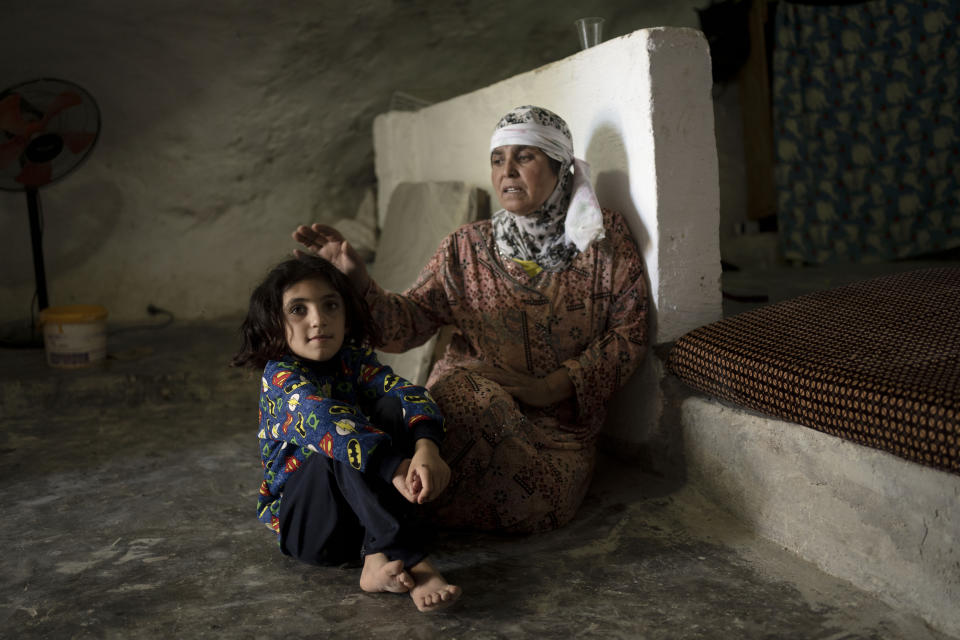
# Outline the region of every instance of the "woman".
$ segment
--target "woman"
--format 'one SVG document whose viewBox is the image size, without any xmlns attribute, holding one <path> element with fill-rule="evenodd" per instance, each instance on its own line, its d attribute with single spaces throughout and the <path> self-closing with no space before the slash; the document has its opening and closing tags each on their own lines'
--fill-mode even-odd
<svg viewBox="0 0 960 640">
<path fill-rule="evenodd" d="M 589 486 L 595 459 L 595 443 L 611 395 L 633 373 L 646 350 L 646 292 L 642 262 L 621 214 L 600 208 L 590 185 L 587 164 L 573 156 L 572 140 L 564 120 L 544 108 L 525 106 L 512 111 L 499 121 L 491 140 L 491 180 L 502 207 L 490 219 L 464 225 L 446 238 L 412 287 L 402 294 L 383 291 L 368 275 L 362 261 L 337 231 L 324 225 L 300 226 L 292 237 L 342 269 L 365 295 L 386 342 L 383 350 L 400 352 L 426 342 L 442 325 L 456 326 L 452 340 L 426 382 L 445 415 L 447 430 L 441 453 L 453 472 L 449 487 L 432 505 L 432 518 L 449 527 L 529 533 L 557 528 L 573 518 Z"/>
</svg>

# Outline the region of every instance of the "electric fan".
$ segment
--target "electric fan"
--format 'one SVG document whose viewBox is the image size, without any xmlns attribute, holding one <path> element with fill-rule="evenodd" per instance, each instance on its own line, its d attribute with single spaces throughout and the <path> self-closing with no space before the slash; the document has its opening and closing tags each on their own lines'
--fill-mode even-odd
<svg viewBox="0 0 960 640">
<path fill-rule="evenodd" d="M 0 191 L 26 191 L 38 304 L 40 311 L 49 306 L 43 257 L 39 189 L 65 176 L 78 166 L 92 151 L 100 132 L 100 112 L 92 96 L 79 86 L 64 80 L 41 78 L 16 85 L 0 93 Z"/>
</svg>

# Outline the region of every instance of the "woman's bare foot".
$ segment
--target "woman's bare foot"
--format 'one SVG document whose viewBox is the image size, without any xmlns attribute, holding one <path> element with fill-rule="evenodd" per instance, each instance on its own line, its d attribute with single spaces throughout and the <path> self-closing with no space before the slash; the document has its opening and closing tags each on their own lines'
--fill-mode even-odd
<svg viewBox="0 0 960 640">
<path fill-rule="evenodd" d="M 448 584 L 442 576 L 426 559 L 411 568 L 410 572 L 416 585 L 410 590 L 410 594 L 416 606 L 421 612 L 436 611 L 452 605 L 461 595 L 461 590 L 459 586 Z"/>
<path fill-rule="evenodd" d="M 399 560 L 389 561 L 384 553 L 366 554 L 360 580 L 361 589 L 367 592 L 387 592 L 400 593 L 407 592 L 415 587 L 414 579 L 403 568 L 403 562 Z"/>
</svg>

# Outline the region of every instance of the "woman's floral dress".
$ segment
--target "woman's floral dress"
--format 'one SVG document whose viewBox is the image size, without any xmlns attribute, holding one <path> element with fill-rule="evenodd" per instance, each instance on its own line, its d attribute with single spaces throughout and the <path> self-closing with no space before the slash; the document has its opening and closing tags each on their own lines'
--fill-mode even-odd
<svg viewBox="0 0 960 640">
<path fill-rule="evenodd" d="M 384 331 L 386 352 L 401 352 L 425 342 L 444 324 L 456 327 L 452 339 L 430 374 L 427 385 L 446 417 L 447 430 L 441 453 L 453 471 L 449 488 L 430 507 L 429 514 L 436 522 L 450 527 L 515 532 L 533 532 L 553 529 L 567 523 L 575 514 L 589 486 L 595 459 L 595 443 L 610 397 L 636 369 L 647 348 L 647 289 L 643 265 L 630 231 L 619 213 L 603 210 L 606 237 L 575 257 L 566 270 L 529 276 L 522 266 L 498 255 L 489 220 L 464 225 L 446 238 L 412 287 L 402 294 L 386 292 L 373 282 L 365 295 L 375 318 Z M 497 384 L 473 371 L 480 363 L 539 377 L 565 366 L 575 388 L 575 397 L 543 409 L 521 404 Z M 557 433 L 573 434 L 583 447 L 572 451 L 550 446 Z"/>
</svg>

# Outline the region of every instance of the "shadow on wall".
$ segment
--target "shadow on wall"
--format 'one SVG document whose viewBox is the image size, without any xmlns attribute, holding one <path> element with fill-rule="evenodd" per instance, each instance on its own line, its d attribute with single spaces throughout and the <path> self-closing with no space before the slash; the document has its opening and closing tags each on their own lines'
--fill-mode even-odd
<svg viewBox="0 0 960 640">
<path fill-rule="evenodd" d="M 103 180 L 86 182 L 80 181 L 73 184 L 52 185 L 39 191 L 43 238 L 44 260 L 48 281 L 82 265 L 101 250 L 118 227 L 124 203 L 123 193 L 117 184 Z M 22 208 L 22 215 L 5 227 L 11 235 L 7 240 L 8 250 L 0 252 L 0 272 L 5 274 L 4 285 L 16 287 L 34 284 L 33 257 L 30 240 L 26 196 L 25 192 L 6 194 L 5 203 L 10 210 L 16 209 L 18 200 Z"/>
<path fill-rule="evenodd" d="M 648 472 L 663 474 L 661 439 L 658 433 L 665 408 L 659 388 L 662 377 L 662 367 L 651 346 L 637 370 L 611 398 L 606 421 L 600 436 L 600 445 L 604 450 L 638 465 Z M 597 196 L 601 206 L 621 212 L 631 231 L 641 256 L 650 255 L 653 247 L 651 236 L 642 219 L 632 196 L 631 179 L 628 168 L 632 166 L 627 155 L 624 137 L 619 122 L 605 120 L 598 123 L 592 130 L 584 157 L 593 169 Z M 647 328 L 650 341 L 655 341 L 658 314 L 650 291 L 650 274 L 646 264 L 643 275 L 648 293 L 648 309 Z M 683 448 L 673 438 L 665 446 L 671 461 L 676 460 L 676 453 Z"/>
<path fill-rule="evenodd" d="M 631 166 L 626 151 L 626 146 L 619 124 L 608 120 L 600 123 L 594 127 L 584 157 L 592 169 L 596 194 L 602 207 L 618 211 L 622 214 L 631 230 L 642 259 L 651 249 L 650 233 L 646 228 L 633 200 L 630 178 L 626 168 Z M 649 269 L 644 264 L 644 277 L 649 299 L 648 312 L 648 335 L 652 338 L 656 333 L 656 308 L 651 294 Z"/>
</svg>

